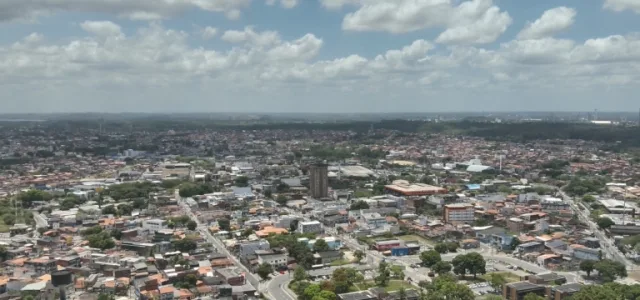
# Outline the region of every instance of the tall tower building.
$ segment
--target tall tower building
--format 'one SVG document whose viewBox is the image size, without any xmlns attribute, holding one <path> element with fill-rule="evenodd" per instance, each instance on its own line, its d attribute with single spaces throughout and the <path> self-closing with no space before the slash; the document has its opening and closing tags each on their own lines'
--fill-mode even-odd
<svg viewBox="0 0 640 300">
<path fill-rule="evenodd" d="M 328 166 L 325 164 L 315 164 L 310 166 L 309 174 L 310 194 L 311 198 L 317 199 L 328 198 Z"/>
</svg>

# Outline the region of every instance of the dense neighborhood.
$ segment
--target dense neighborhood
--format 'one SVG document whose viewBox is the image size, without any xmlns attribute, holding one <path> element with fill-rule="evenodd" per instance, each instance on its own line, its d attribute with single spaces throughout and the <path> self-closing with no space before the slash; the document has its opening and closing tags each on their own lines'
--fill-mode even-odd
<svg viewBox="0 0 640 300">
<path fill-rule="evenodd" d="M 192 129 L 175 122 L 155 131 L 100 128 L 47 129 L 44 124 L 9 124 L 2 133 L 5 143 L 0 146 L 0 233 L 0 256 L 3 266 L 0 279 L 1 299 L 225 299 L 325 300 L 554 299 L 615 299 L 590 297 L 594 295 L 624 295 L 624 300 L 640 297 L 636 263 L 640 261 L 640 227 L 636 224 L 640 191 L 640 156 L 632 152 L 608 150 L 601 142 L 575 139 L 544 139 L 522 142 L 444 133 L 424 133 L 372 128 L 362 131 L 295 128 L 265 129 Z"/>
</svg>

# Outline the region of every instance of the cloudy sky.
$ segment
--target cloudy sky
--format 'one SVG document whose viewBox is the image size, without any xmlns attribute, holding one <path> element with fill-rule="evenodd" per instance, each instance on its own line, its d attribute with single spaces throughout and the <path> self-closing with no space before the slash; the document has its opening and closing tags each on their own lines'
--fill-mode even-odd
<svg viewBox="0 0 640 300">
<path fill-rule="evenodd" d="M 640 105 L 640 0 L 221 0 L 1 0 L 0 6 L 0 112 L 381 112 L 490 111 L 534 110 L 541 111 L 637 111 Z"/>
</svg>

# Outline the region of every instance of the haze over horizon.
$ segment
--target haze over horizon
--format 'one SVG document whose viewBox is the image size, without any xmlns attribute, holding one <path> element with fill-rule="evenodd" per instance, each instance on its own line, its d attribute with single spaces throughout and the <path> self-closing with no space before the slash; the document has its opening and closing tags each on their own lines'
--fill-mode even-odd
<svg viewBox="0 0 640 300">
<path fill-rule="evenodd" d="M 640 89 L 640 0 L 565 0 L 549 3 L 534 1 L 477 0 L 186 0 L 181 2 L 164 0 L 108 1 L 78 0 L 6 0 L 0 2 L 0 94 L 3 106 L 2 113 L 47 113 L 120 112 L 177 113 L 215 112 L 252 113 L 326 113 L 487 112 L 608 111 L 637 112 L 640 103 L 636 98 Z"/>
</svg>

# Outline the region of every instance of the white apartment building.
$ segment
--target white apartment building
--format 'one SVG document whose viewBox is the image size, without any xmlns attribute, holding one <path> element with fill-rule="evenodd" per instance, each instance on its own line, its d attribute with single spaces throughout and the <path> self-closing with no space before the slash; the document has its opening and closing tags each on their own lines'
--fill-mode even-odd
<svg viewBox="0 0 640 300">
<path fill-rule="evenodd" d="M 475 210 L 473 205 L 466 203 L 456 203 L 452 204 L 448 204 L 444 206 L 444 214 L 443 216 L 445 223 L 450 223 L 454 224 L 461 223 L 470 223 L 474 222 L 475 218 L 474 214 Z"/>
<path fill-rule="evenodd" d="M 310 221 L 306 222 L 299 222 L 298 227 L 298 229 L 299 233 L 321 233 L 323 232 L 323 228 L 322 224 L 318 221 Z"/>
<path fill-rule="evenodd" d="M 142 228 L 153 232 L 164 229 L 168 228 L 168 223 L 166 220 L 158 219 L 151 219 L 147 220 L 143 220 Z"/>
<path fill-rule="evenodd" d="M 285 254 L 277 254 L 269 251 L 259 250 L 255 251 L 255 252 L 258 258 L 258 264 L 260 265 L 264 263 L 268 263 L 269 264 L 275 269 L 282 268 L 287 266 L 287 255 Z"/>
</svg>

